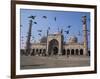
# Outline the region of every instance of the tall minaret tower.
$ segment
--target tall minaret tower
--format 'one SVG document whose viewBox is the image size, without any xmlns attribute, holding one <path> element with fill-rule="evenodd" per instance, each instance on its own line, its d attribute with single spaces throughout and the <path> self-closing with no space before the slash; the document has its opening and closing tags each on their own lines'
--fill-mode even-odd
<svg viewBox="0 0 100 79">
<path fill-rule="evenodd" d="M 84 16 L 82 17 L 83 29 L 83 35 L 84 47 L 84 55 L 88 55 L 88 42 L 87 31 L 87 27 L 86 16 Z"/>
<path fill-rule="evenodd" d="M 30 41 L 31 37 L 32 25 L 32 20 L 29 21 L 29 26 L 28 35 L 26 43 L 26 54 L 29 55 L 30 53 L 31 48 L 31 44 Z"/>
</svg>

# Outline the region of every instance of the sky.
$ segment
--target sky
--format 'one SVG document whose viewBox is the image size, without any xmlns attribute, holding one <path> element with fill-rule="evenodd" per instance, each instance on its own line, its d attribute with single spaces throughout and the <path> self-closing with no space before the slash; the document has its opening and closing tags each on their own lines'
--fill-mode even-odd
<svg viewBox="0 0 100 79">
<path fill-rule="evenodd" d="M 90 13 L 88 12 L 75 12 L 71 11 L 73 12 L 67 11 L 59 11 L 47 10 L 31 9 L 20 9 L 20 26 L 21 24 L 20 30 L 20 34 L 21 40 L 20 38 L 21 44 L 21 48 L 24 48 L 26 44 L 26 40 L 28 35 L 29 25 L 29 20 L 30 20 L 32 19 L 28 17 L 31 16 L 36 16 L 33 20 L 32 18 L 33 24 L 32 22 L 32 30 L 31 43 L 38 42 L 40 42 L 38 41 L 42 38 L 40 37 L 47 36 L 47 30 L 50 26 L 49 33 L 49 34 L 53 34 L 58 32 L 62 30 L 60 29 L 63 29 L 64 41 L 67 42 L 71 35 L 72 36 L 76 36 L 78 38 L 78 42 L 83 42 L 83 34 L 82 30 L 83 32 L 82 21 L 82 16 L 87 16 L 87 30 L 90 31 Z M 90 46 L 90 36 L 88 31 L 88 44 L 89 42 L 88 46 Z M 69 33 L 68 34 L 64 31 L 69 31 Z M 37 30 L 42 30 L 42 32 L 40 32 Z M 33 23 L 36 22 L 38 24 Z M 70 28 L 67 27 L 70 26 Z M 41 35 L 41 36 L 39 35 L 40 33 Z M 55 19 L 56 16 L 56 21 Z"/>
</svg>

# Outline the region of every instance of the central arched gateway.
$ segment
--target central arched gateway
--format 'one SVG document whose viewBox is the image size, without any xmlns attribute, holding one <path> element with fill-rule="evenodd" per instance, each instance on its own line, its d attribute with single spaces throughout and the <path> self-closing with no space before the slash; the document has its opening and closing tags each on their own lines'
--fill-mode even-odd
<svg viewBox="0 0 100 79">
<path fill-rule="evenodd" d="M 62 55 L 63 43 L 63 37 L 62 33 L 59 32 L 55 34 L 49 34 L 47 37 L 46 51 L 46 55 Z"/>
<path fill-rule="evenodd" d="M 58 47 L 59 47 L 59 43 L 56 39 L 52 39 L 49 43 L 48 51 L 49 49 L 48 54 L 51 55 L 57 55 L 59 50 Z"/>
</svg>

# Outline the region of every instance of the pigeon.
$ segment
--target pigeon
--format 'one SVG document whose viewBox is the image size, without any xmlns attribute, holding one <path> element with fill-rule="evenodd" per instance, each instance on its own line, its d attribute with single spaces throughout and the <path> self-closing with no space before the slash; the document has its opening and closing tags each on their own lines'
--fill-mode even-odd
<svg viewBox="0 0 100 79">
<path fill-rule="evenodd" d="M 69 30 L 65 31 L 67 33 L 65 34 L 69 34 Z"/>
<path fill-rule="evenodd" d="M 42 36 L 41 35 L 40 32 L 38 35 Z"/>
<path fill-rule="evenodd" d="M 42 32 L 42 30 L 38 30 L 38 32 Z"/>
<path fill-rule="evenodd" d="M 54 19 L 56 22 L 56 17 Z"/>
<path fill-rule="evenodd" d="M 36 16 L 31 16 L 27 17 L 30 18 L 35 19 Z"/>
<path fill-rule="evenodd" d="M 34 22 L 34 24 L 37 24 L 37 22 Z"/>
<path fill-rule="evenodd" d="M 70 26 L 69 24 L 68 28 L 72 27 Z"/>
<path fill-rule="evenodd" d="M 43 18 L 47 19 L 47 16 L 43 16 Z"/>
</svg>

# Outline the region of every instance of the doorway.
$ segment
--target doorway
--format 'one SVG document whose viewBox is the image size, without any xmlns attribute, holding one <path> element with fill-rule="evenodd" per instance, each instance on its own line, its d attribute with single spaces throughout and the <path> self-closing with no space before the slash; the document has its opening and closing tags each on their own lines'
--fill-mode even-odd
<svg viewBox="0 0 100 79">
<path fill-rule="evenodd" d="M 55 47 L 53 49 L 53 54 L 56 55 L 58 54 L 58 49 L 59 48 Z"/>
</svg>

